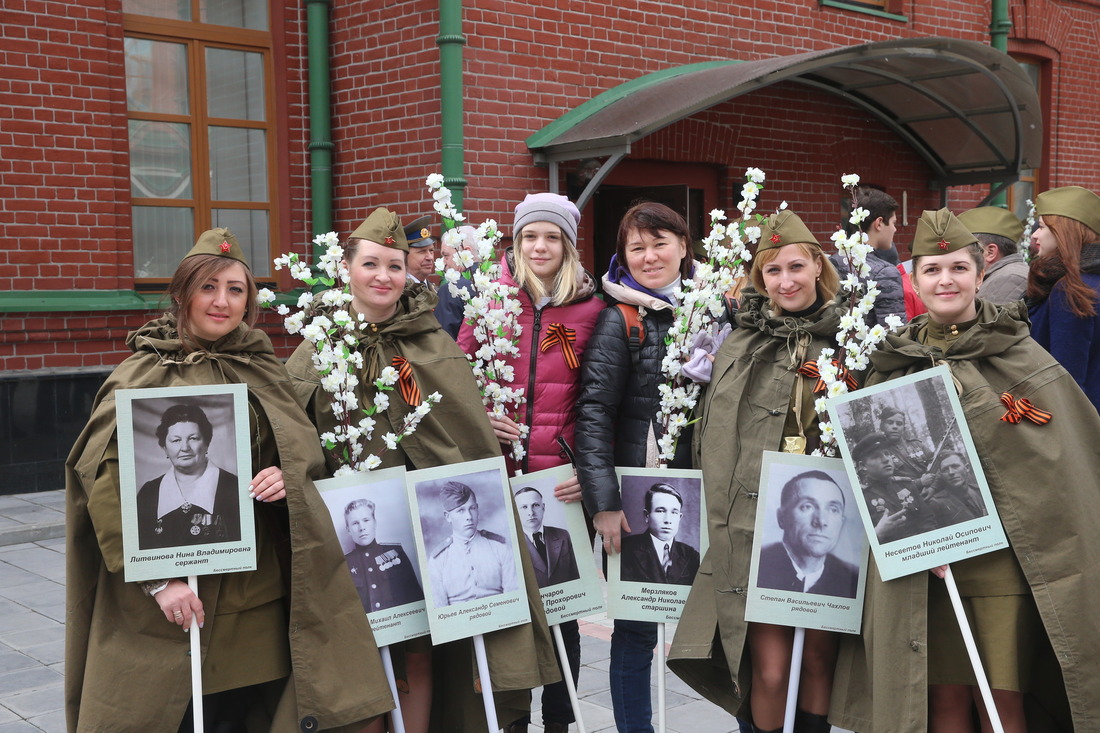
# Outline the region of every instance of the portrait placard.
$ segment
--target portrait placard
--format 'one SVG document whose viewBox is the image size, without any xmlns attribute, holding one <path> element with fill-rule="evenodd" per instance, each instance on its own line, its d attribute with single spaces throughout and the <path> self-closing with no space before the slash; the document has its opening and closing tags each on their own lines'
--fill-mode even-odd
<svg viewBox="0 0 1100 733">
<path fill-rule="evenodd" d="M 497 457 L 409 472 L 406 476 L 411 512 L 420 519 L 413 524 L 422 577 L 426 579 L 425 592 L 428 620 L 433 643 L 440 644 L 527 623 L 530 618 L 512 502 L 504 459 Z"/>
<path fill-rule="evenodd" d="M 889 580 L 1007 547 L 1007 541 L 947 367 L 941 366 L 830 400 L 828 406 L 853 486 L 858 486 L 859 509 L 882 580 Z"/>
<path fill-rule="evenodd" d="M 116 409 L 125 578 L 127 582 L 254 570 L 256 566 L 254 508 L 248 489 L 252 476 L 246 384 L 117 390 Z"/>
<path fill-rule="evenodd" d="M 608 556 L 608 616 L 613 619 L 648 621 L 661 623 L 678 621 L 703 554 L 708 547 L 705 502 L 701 470 L 617 467 L 624 513 L 632 532 L 622 537 L 621 552 Z"/>
<path fill-rule="evenodd" d="M 423 589 L 403 466 L 352 474 L 315 482 L 328 509 L 351 576 L 379 646 L 385 646 L 426 635 L 429 631 Z"/>
<path fill-rule="evenodd" d="M 539 587 L 548 623 L 553 625 L 601 612 L 604 607 L 603 596 L 581 504 L 560 502 L 554 495 L 554 487 L 572 477 L 574 473 L 570 466 L 566 465 L 511 478 L 511 487 L 520 522 L 520 543 L 530 555 Z"/>
<path fill-rule="evenodd" d="M 842 459 L 765 451 L 763 456 L 745 615 L 746 621 L 849 633 L 860 632 L 867 565 L 867 542 L 852 488 Z"/>
</svg>

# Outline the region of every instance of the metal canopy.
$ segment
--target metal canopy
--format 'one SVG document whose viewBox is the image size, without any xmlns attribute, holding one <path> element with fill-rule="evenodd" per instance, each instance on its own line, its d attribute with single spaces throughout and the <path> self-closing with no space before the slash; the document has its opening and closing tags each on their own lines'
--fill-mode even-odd
<svg viewBox="0 0 1100 733">
<path fill-rule="evenodd" d="M 1042 119 L 1037 92 L 1022 68 L 1005 53 L 976 42 L 944 38 L 919 38 L 895 40 L 751 61 L 720 61 L 689 65 L 656 72 L 619 85 L 568 112 L 528 138 L 527 144 L 539 163 L 549 163 L 554 175 L 559 161 L 611 156 L 600 178 L 629 151 L 632 143 L 673 123 L 728 100 L 784 81 L 803 84 L 837 95 L 872 114 L 915 150 L 933 171 L 933 183 L 942 186 L 985 183 L 1008 184 L 1017 179 L 1021 170 L 1041 165 Z"/>
</svg>

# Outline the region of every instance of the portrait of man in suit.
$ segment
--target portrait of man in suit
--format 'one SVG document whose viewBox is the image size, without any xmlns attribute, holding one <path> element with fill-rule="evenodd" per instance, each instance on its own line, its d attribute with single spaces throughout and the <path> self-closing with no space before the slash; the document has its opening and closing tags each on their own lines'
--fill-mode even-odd
<svg viewBox="0 0 1100 733">
<path fill-rule="evenodd" d="M 544 524 L 546 508 L 543 496 L 535 487 L 527 486 L 516 490 L 514 497 L 526 542 L 526 547 L 532 561 L 538 586 L 544 588 L 579 579 L 579 572 L 569 533 L 565 529 Z"/>
<path fill-rule="evenodd" d="M 794 592 L 803 592 L 849 598 L 857 596 L 858 568 L 832 554 L 841 539 L 845 521 L 845 496 L 839 485 L 825 472 L 813 469 L 794 476 L 782 486 L 777 521 L 783 533 L 782 540 L 763 547 L 760 555 L 757 584 L 763 588 Z"/>
<path fill-rule="evenodd" d="M 683 499 L 679 491 L 668 483 L 659 482 L 652 485 L 645 493 L 643 519 L 646 525 L 646 532 L 623 538 L 621 548 L 620 579 L 626 581 L 691 585 L 698 569 L 700 560 L 698 550 L 686 543 L 676 539 L 683 516 Z"/>
</svg>

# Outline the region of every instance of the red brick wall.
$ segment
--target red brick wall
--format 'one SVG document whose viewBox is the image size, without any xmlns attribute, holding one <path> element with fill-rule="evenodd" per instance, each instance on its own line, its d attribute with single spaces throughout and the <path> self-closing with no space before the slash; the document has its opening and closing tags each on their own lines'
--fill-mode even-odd
<svg viewBox="0 0 1100 733">
<path fill-rule="evenodd" d="M 120 5 L 115 1 L 73 3 L 66 0 L 5 0 L 0 20 L 0 224 L 0 290 L 63 289 L 115 289 L 132 287 L 132 254 L 127 241 L 129 228 L 127 150 Z"/>
<path fill-rule="evenodd" d="M 902 37 L 942 35 L 987 42 L 990 3 L 970 0 L 904 0 L 902 22 L 798 0 L 663 2 L 655 0 L 575 1 L 566 7 L 513 0 L 464 0 L 466 210 L 475 221 L 491 216 L 507 226 L 513 206 L 527 192 L 547 188 L 546 169 L 533 166 L 524 139 L 573 107 L 625 81 L 670 66 L 729 58 L 751 59 Z M 0 25 L 0 290 L 127 289 L 133 287 L 120 0 L 5 0 Z M 440 169 L 438 0 L 407 0 L 398 4 L 351 0 L 331 5 L 335 228 L 346 234 L 374 207 L 387 204 L 407 216 L 431 212 L 422 179 Z M 855 172 L 909 198 L 909 226 L 898 235 L 904 245 L 921 208 L 939 206 L 939 193 L 928 189 L 924 164 L 876 123 L 843 102 L 793 86 L 780 86 L 698 114 L 635 146 L 634 159 L 714 164 L 729 171 L 709 205 L 731 207 L 745 166 L 759 166 L 769 174 L 762 210 L 788 199 L 824 238 L 836 224 L 840 173 Z M 1046 184 L 1100 187 L 1096 145 L 1100 123 L 1093 100 L 1100 74 L 1096 58 L 1100 4 L 1058 0 L 1012 0 L 1013 49 L 1049 59 L 1051 109 Z M 311 233 L 305 3 L 283 0 L 273 5 L 280 131 L 281 249 L 305 250 Z M 148 314 L 129 312 L 0 316 L 0 369 L 115 363 L 124 355 L 120 336 Z M 951 191 L 950 205 L 971 206 L 984 192 L 979 188 Z M 72 335 L 64 346 L 46 346 L 48 334 Z M 727 129 L 716 138 L 708 132 L 717 123 Z M 283 353 L 294 340 L 281 337 Z"/>
</svg>

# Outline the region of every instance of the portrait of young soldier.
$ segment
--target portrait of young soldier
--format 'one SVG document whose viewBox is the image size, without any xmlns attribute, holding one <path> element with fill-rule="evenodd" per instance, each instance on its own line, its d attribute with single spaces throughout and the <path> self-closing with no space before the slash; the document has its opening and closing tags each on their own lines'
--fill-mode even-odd
<svg viewBox="0 0 1100 733">
<path fill-rule="evenodd" d="M 432 554 L 429 560 L 430 576 L 436 607 L 461 603 L 519 589 L 517 570 L 512 552 L 503 536 L 479 528 L 479 511 L 477 497 L 470 487 L 458 481 L 448 481 L 440 491 L 444 518 L 452 533 Z"/>
<path fill-rule="evenodd" d="M 365 611 L 374 612 L 423 600 L 423 593 L 410 560 L 400 544 L 382 544 L 377 541 L 378 520 L 375 503 L 366 499 L 356 499 L 345 506 L 344 514 L 346 530 L 356 546 L 344 556 Z"/>
</svg>

